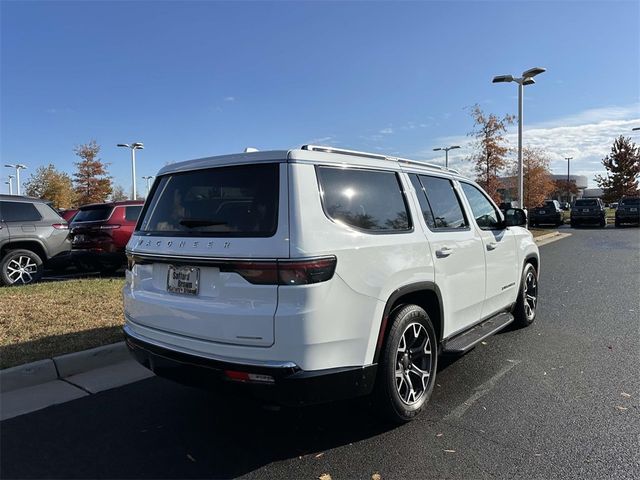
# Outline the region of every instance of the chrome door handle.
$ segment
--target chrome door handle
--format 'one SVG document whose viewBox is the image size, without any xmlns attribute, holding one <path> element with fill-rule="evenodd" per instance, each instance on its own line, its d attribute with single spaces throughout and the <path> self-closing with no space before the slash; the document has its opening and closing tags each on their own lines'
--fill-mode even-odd
<svg viewBox="0 0 640 480">
<path fill-rule="evenodd" d="M 453 253 L 453 249 L 452 249 L 448 247 L 442 247 L 441 249 L 437 250 L 436 251 L 436 256 L 439 258 L 443 258 L 447 257 Z"/>
<path fill-rule="evenodd" d="M 491 242 L 486 245 L 487 250 L 495 250 L 497 248 L 498 244 L 495 242 Z"/>
</svg>

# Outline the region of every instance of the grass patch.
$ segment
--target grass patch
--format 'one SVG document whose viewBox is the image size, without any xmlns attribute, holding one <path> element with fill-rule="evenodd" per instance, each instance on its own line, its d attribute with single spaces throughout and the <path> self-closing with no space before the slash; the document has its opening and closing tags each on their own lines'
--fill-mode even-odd
<svg viewBox="0 0 640 480">
<path fill-rule="evenodd" d="M 5 368 L 58 355 L 86 349 L 122 340 L 121 328 L 124 322 L 121 292 L 125 279 L 113 278 L 99 278 L 48 282 L 19 287 L 0 288 L 0 368 Z"/>
</svg>

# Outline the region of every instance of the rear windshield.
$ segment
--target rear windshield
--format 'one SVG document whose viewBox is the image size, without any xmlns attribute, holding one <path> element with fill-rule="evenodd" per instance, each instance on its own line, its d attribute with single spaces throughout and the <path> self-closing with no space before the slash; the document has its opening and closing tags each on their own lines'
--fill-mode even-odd
<svg viewBox="0 0 640 480">
<path fill-rule="evenodd" d="M 274 235 L 277 228 L 279 185 L 279 163 L 261 164 L 223 167 L 172 174 L 162 176 L 154 186 L 151 200 L 145 210 L 143 219 L 139 225 L 139 231 L 160 235 L 265 237 Z"/>
<path fill-rule="evenodd" d="M 82 207 L 73 218 L 74 223 L 75 222 L 102 221 L 108 219 L 111 213 L 113 207 L 108 205 L 100 205 L 96 206 L 92 206 Z"/>
<path fill-rule="evenodd" d="M 582 199 L 580 200 L 576 200 L 575 205 L 576 206 L 597 206 L 597 200 L 593 199 L 588 200 Z"/>
<path fill-rule="evenodd" d="M 619 205 L 632 206 L 636 206 L 640 205 L 640 198 L 629 198 L 621 200 Z"/>
</svg>

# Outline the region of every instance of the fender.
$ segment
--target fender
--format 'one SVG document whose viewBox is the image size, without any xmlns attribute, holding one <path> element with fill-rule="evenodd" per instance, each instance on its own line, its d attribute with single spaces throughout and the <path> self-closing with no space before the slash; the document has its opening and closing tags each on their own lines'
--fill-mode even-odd
<svg viewBox="0 0 640 480">
<path fill-rule="evenodd" d="M 434 282 L 428 281 L 424 281 L 403 286 L 397 289 L 391 294 L 386 303 L 383 313 L 383 317 L 380 326 L 373 363 L 378 363 L 379 358 L 386 335 L 388 318 L 392 311 L 392 307 L 397 300 L 403 296 L 418 291 L 430 291 L 435 293 L 438 300 L 441 318 L 440 321 L 443 322 L 444 313 L 441 294 L 439 288 Z M 442 341 L 442 332 L 443 328 L 440 328 L 440 338 L 437 340 Z"/>
<path fill-rule="evenodd" d="M 7 248 L 10 249 L 15 249 L 11 246 L 16 243 L 33 244 L 37 244 L 42 250 L 45 254 L 45 258 L 42 258 L 43 261 L 47 261 L 50 257 L 49 254 L 49 250 L 45 244 L 39 238 L 35 238 L 21 239 L 22 238 L 15 239 L 10 237 L 1 242 L 0 243 L 0 250 Z"/>
</svg>

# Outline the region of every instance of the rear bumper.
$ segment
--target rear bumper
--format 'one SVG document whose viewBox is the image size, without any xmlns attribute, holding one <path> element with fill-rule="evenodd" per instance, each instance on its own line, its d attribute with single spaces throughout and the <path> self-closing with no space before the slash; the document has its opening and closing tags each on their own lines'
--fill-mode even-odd
<svg viewBox="0 0 640 480">
<path fill-rule="evenodd" d="M 605 216 L 603 215 L 580 215 L 578 216 L 571 216 L 571 222 L 575 224 L 576 223 L 599 223 L 605 220 Z"/>
<path fill-rule="evenodd" d="M 625 213 L 619 214 L 617 213 L 615 217 L 616 221 L 620 223 L 640 223 L 640 214 Z"/>
<path fill-rule="evenodd" d="M 95 262 L 113 264 L 120 264 L 124 265 L 126 262 L 126 256 L 124 251 L 106 251 L 99 249 L 88 248 L 84 249 L 75 248 L 71 250 L 71 256 L 72 260 Z"/>
<path fill-rule="evenodd" d="M 562 215 L 559 213 L 555 213 L 553 214 L 548 214 L 540 215 L 532 214 L 530 217 L 530 222 L 534 222 L 543 224 L 544 223 L 559 223 L 562 219 Z"/>
<path fill-rule="evenodd" d="M 373 390 L 377 368 L 376 364 L 362 367 L 348 367 L 314 371 L 304 371 L 291 363 L 284 363 L 280 366 L 257 366 L 234 363 L 206 358 L 173 350 L 141 339 L 125 326 L 124 331 L 127 346 L 138 362 L 159 376 L 187 385 L 233 394 L 247 391 L 258 398 L 287 406 L 300 406 L 320 403 L 366 395 Z M 249 373 L 273 378 L 270 383 L 232 380 L 227 376 L 226 371 Z"/>
</svg>

